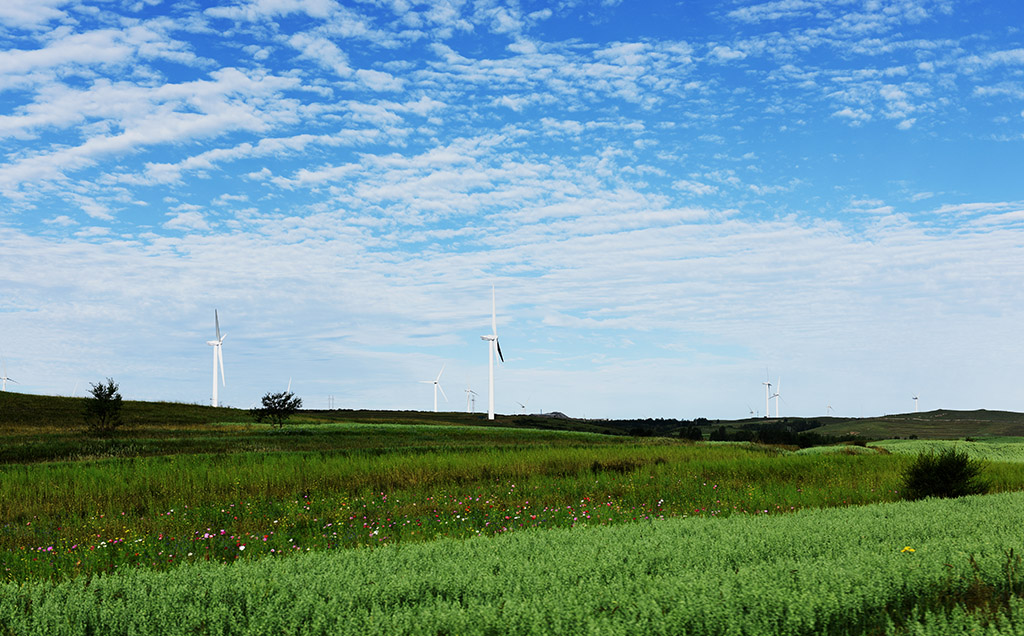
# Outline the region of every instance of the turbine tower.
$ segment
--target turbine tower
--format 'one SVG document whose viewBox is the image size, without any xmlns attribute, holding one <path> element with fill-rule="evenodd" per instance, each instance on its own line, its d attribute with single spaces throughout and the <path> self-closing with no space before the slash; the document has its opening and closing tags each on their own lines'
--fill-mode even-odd
<svg viewBox="0 0 1024 636">
<path fill-rule="evenodd" d="M 437 394 L 439 389 L 446 402 L 448 401 L 443 389 L 439 384 L 439 380 L 446 365 L 443 364 L 441 370 L 434 380 L 420 381 L 422 383 L 434 384 L 434 413 L 438 412 L 438 405 Z"/>
<path fill-rule="evenodd" d="M 6 362 L 4 358 L 2 368 L 2 376 L 0 376 L 0 380 L 2 380 L 2 391 L 6 391 L 6 386 L 8 381 L 15 383 L 19 383 L 12 378 L 8 377 L 6 370 Z"/>
<path fill-rule="evenodd" d="M 466 413 L 475 413 L 475 396 L 478 394 L 474 391 L 467 385 L 465 392 L 467 395 L 467 400 Z"/>
<path fill-rule="evenodd" d="M 213 347 L 213 368 L 212 397 L 211 404 L 215 407 L 219 406 L 217 375 L 219 366 L 222 385 L 226 386 L 226 382 L 224 374 L 222 351 L 222 343 L 227 334 L 221 335 L 219 325 L 219 318 L 217 310 L 215 308 L 215 317 L 216 339 L 211 341 L 207 341 L 206 344 Z"/>
<path fill-rule="evenodd" d="M 766 391 L 766 401 L 765 416 L 766 418 L 770 417 L 770 392 L 772 385 L 769 378 L 767 376 L 767 369 L 766 371 L 766 381 L 762 383 L 765 387 Z"/>
<path fill-rule="evenodd" d="M 495 296 L 494 288 L 492 284 L 492 330 L 491 334 L 481 336 L 481 340 L 488 341 L 489 357 L 489 383 L 488 420 L 494 420 L 494 355 L 496 351 L 500 361 L 503 362 L 503 358 L 498 340 L 496 321 Z"/>
<path fill-rule="evenodd" d="M 914 401 L 915 409 L 915 413 L 919 412 L 918 409 L 918 404 L 919 396 L 913 393 L 912 398 Z"/>
</svg>

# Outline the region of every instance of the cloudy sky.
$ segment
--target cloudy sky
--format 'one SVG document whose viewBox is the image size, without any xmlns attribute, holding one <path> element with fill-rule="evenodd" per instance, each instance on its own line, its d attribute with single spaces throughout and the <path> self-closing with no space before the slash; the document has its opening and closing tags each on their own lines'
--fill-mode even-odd
<svg viewBox="0 0 1024 636">
<path fill-rule="evenodd" d="M 84 394 L 89 384 L 113 376 L 126 398 L 210 403 L 215 308 L 225 337 L 226 405 L 248 407 L 266 392 L 292 386 L 308 407 L 429 409 L 438 370 L 452 410 L 465 410 L 467 385 L 479 393 L 475 409 L 485 409 L 492 284 L 505 363 L 497 369 L 496 408 L 503 413 L 559 410 L 575 417 L 738 417 L 764 413 L 766 373 L 782 390 L 781 415 L 872 415 L 888 413 L 940 408 L 1024 410 L 1024 35 L 1016 0 L 557 1 L 471 0 L 235 0 L 216 3 L 149 0 L 6 0 L 0 8 L 0 346 L 11 389 L 39 394 Z"/>
</svg>

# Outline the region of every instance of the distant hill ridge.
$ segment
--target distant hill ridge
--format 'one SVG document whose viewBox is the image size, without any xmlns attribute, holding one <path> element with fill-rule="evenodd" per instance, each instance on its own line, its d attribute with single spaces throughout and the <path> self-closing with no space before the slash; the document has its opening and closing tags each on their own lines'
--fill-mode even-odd
<svg viewBox="0 0 1024 636">
<path fill-rule="evenodd" d="M 988 436 L 1024 436 L 1024 413 L 980 409 L 971 411 L 941 410 L 863 418 L 818 417 L 808 418 L 749 418 L 740 420 L 678 419 L 623 419 L 593 420 L 572 418 L 560 412 L 532 415 L 498 415 L 494 422 L 488 422 L 485 415 L 449 412 L 352 410 L 302 410 L 296 418 L 308 421 L 339 421 L 482 426 L 490 425 L 605 433 L 677 436 L 682 429 L 695 425 L 705 431 L 722 426 L 735 429 L 782 425 L 798 430 L 833 436 L 855 435 L 875 439 L 916 436 L 922 439 L 951 439 Z M 81 428 L 85 398 L 34 395 L 12 392 L 0 392 L 0 429 L 35 428 Z M 216 423 L 251 422 L 247 410 L 168 402 L 124 401 L 125 421 L 131 426 L 186 427 Z"/>
</svg>

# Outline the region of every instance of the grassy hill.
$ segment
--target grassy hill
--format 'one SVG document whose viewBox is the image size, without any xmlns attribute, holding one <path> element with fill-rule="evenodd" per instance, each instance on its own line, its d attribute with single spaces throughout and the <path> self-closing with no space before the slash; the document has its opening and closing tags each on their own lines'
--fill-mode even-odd
<svg viewBox="0 0 1024 636">
<path fill-rule="evenodd" d="M 377 448 L 426 448 L 441 439 L 444 444 L 461 448 L 541 443 L 543 436 L 517 437 L 515 429 L 531 429 L 550 432 L 548 443 L 557 438 L 556 432 L 587 432 L 616 437 L 633 434 L 677 437 L 686 422 L 674 420 L 579 420 L 559 414 L 531 415 L 499 415 L 491 422 L 481 413 L 350 410 L 303 410 L 290 421 L 295 423 L 331 425 L 274 430 L 252 423 L 246 410 L 178 403 L 126 401 L 123 408 L 125 426 L 109 437 L 90 437 L 84 429 L 83 414 L 86 398 L 54 397 L 0 391 L 0 463 L 175 454 L 237 452 L 256 449 L 264 451 L 367 451 Z M 998 411 L 940 411 L 873 418 L 800 418 L 697 421 L 705 436 L 720 425 L 732 430 L 749 430 L 780 425 L 828 436 L 856 435 L 873 440 L 915 435 L 921 439 L 951 439 L 993 436 L 1024 436 L 1024 414 Z M 386 426 L 374 435 L 351 435 L 344 430 L 347 423 Z M 444 427 L 449 430 L 425 435 L 423 426 Z M 508 431 L 500 434 L 485 430 L 497 428 Z M 574 443 L 570 437 L 556 443 Z"/>
<path fill-rule="evenodd" d="M 281 431 L 254 424 L 246 410 L 177 403 L 130 401 L 123 402 L 124 426 L 108 437 L 91 435 L 85 430 L 83 414 L 87 398 L 59 397 L 0 392 L 0 464 L 46 461 L 202 453 L 228 453 L 254 451 L 380 452 L 403 448 L 456 448 L 513 447 L 547 443 L 571 445 L 580 441 L 566 432 L 622 433 L 614 428 L 553 416 L 499 416 L 489 422 L 483 414 L 334 410 L 330 411 L 302 410 Z M 522 429 L 537 431 L 524 437 Z M 292 424 L 314 425 L 297 427 Z"/>
<path fill-rule="evenodd" d="M 938 410 L 926 412 L 889 415 L 878 418 L 856 418 L 852 419 L 818 418 L 822 425 L 809 430 L 816 433 L 827 435 L 846 435 L 855 433 L 868 438 L 879 439 L 898 437 L 904 438 L 914 435 L 921 439 L 958 439 L 968 437 L 1007 436 L 1024 436 L 1024 414 L 1012 412 L 981 410 L 967 411 Z"/>
</svg>

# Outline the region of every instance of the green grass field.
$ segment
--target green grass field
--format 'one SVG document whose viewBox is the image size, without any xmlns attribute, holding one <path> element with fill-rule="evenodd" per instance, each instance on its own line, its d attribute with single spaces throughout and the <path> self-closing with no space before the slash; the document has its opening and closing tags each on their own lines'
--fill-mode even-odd
<svg viewBox="0 0 1024 636">
<path fill-rule="evenodd" d="M 991 495 L 953 502 L 901 503 L 900 474 L 916 454 L 940 447 L 934 442 L 907 440 L 803 450 L 733 442 L 708 444 L 672 439 L 571 430 L 574 421 L 557 418 L 561 430 L 488 425 L 443 414 L 350 412 L 304 413 L 281 432 L 247 422 L 243 412 L 187 405 L 133 403 L 131 424 L 110 438 L 90 438 L 72 421 L 81 401 L 31 396 L 4 401 L 0 424 L 0 635 L 47 633 L 62 621 L 70 626 L 60 633 L 292 633 L 350 633 L 627 633 L 941 633 L 949 624 L 1017 629 L 1005 612 L 1019 602 L 1014 557 L 1023 549 L 1003 529 L 1019 526 L 1019 491 L 1024 490 L 1024 444 L 1010 438 L 952 442 L 986 458 L 984 476 L 1003 497 Z M 498 422 L 522 425 L 528 420 L 512 417 Z"/>
</svg>

